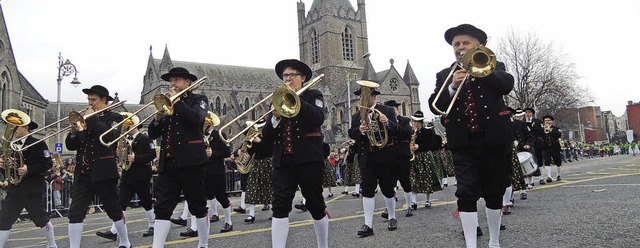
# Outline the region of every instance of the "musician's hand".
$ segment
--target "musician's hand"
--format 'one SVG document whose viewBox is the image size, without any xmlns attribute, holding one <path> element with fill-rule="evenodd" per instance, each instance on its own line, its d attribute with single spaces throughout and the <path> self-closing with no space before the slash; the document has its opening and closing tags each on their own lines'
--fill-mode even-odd
<svg viewBox="0 0 640 248">
<path fill-rule="evenodd" d="M 525 145 L 522 147 L 526 150 L 530 150 L 530 146 L 529 145 Z"/>
<path fill-rule="evenodd" d="M 170 98 L 176 94 L 177 94 L 177 92 L 175 88 L 176 87 L 170 87 L 169 91 L 166 95 Z"/>
<path fill-rule="evenodd" d="M 235 161 L 235 157 L 234 154 L 231 154 L 229 158 L 229 160 L 234 161 Z"/>
<path fill-rule="evenodd" d="M 23 176 L 27 174 L 28 170 L 28 167 L 25 163 L 25 165 L 19 168 L 18 169 L 18 174 L 21 176 Z"/>
<path fill-rule="evenodd" d="M 4 187 L 8 187 L 9 186 L 9 182 L 7 181 L 3 181 L 5 182 L 0 182 L 1 186 Z"/>
<path fill-rule="evenodd" d="M 127 160 L 130 161 L 134 161 L 135 159 L 135 153 L 132 152 L 132 153 L 127 156 Z"/>
<path fill-rule="evenodd" d="M 382 114 L 381 114 L 379 118 L 382 123 L 386 125 L 388 123 L 388 119 L 386 115 Z"/>
<path fill-rule="evenodd" d="M 467 71 L 463 69 L 462 69 L 455 71 L 453 75 L 453 81 L 452 83 L 454 88 L 458 89 L 460 85 L 465 78 L 467 73 Z"/>
<path fill-rule="evenodd" d="M 212 149 L 209 147 L 204 151 L 206 151 L 207 157 L 211 157 L 212 153 Z"/>
<path fill-rule="evenodd" d="M 87 115 L 92 113 L 96 111 L 94 108 L 95 107 L 90 106 L 92 107 L 89 107 L 84 111 L 83 116 L 87 116 Z"/>
<path fill-rule="evenodd" d="M 262 141 L 260 137 L 258 136 L 257 136 L 251 141 L 258 143 L 260 143 Z"/>
<path fill-rule="evenodd" d="M 419 149 L 419 145 L 418 144 L 414 144 L 413 149 L 412 147 L 413 151 L 415 151 Z"/>
<path fill-rule="evenodd" d="M 363 125 L 362 123 L 359 127 L 360 132 L 364 135 L 369 129 L 369 127 L 363 123 Z"/>
</svg>

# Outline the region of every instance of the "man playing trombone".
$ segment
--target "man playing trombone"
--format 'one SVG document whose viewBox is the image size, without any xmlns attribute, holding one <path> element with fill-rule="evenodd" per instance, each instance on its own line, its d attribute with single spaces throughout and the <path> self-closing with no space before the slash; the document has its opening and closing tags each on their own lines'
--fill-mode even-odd
<svg viewBox="0 0 640 248">
<path fill-rule="evenodd" d="M 83 221 L 86 216 L 87 209 L 93 200 L 95 195 L 99 197 L 110 219 L 113 220 L 120 240 L 119 247 L 131 247 L 128 237 L 124 214 L 118 200 L 117 184 L 119 175 L 115 158 L 116 146 L 108 147 L 100 143 L 99 136 L 124 118 L 121 115 L 110 111 L 111 107 L 106 104 L 114 100 L 107 89 L 100 85 L 95 85 L 90 88 L 82 90 L 87 96 L 89 107 L 85 112 L 84 116 L 92 115 L 83 121 L 87 124 L 75 122 L 71 124 L 71 133 L 66 137 L 65 142 L 68 149 L 72 151 L 77 151 L 76 156 L 77 164 L 74 173 L 74 181 L 72 187 L 73 200 L 69 210 L 69 235 L 70 247 L 75 248 L 80 247 L 81 237 L 83 230 Z M 106 138 L 110 141 L 117 137 L 118 131 L 111 131 Z"/>
<path fill-rule="evenodd" d="M 429 100 L 431 111 L 435 114 L 443 114 L 442 122 L 446 129 L 448 145 L 453 154 L 454 168 L 457 181 L 456 198 L 467 247 L 476 247 L 477 217 L 477 200 L 481 197 L 485 198 L 487 218 L 490 234 L 489 247 L 499 247 L 499 230 L 501 214 L 502 197 L 509 184 L 508 169 L 511 163 L 511 147 L 513 139 L 513 133 L 510 121 L 510 113 L 502 98 L 513 89 L 514 77 L 506 72 L 504 64 L 496 61 L 493 53 L 484 47 L 488 38 L 485 32 L 469 24 L 463 24 L 446 30 L 445 41 L 452 46 L 456 59 L 454 65 L 437 73 L 436 88 Z M 449 109 L 448 113 L 442 111 L 442 109 Z M 458 97 L 456 92 L 462 93 Z"/>
<path fill-rule="evenodd" d="M 170 218 L 179 200 L 182 191 L 188 203 L 190 213 L 197 217 L 197 221 L 199 242 L 198 247 L 208 247 L 209 221 L 207 214 L 206 199 L 204 183 L 204 178 L 206 174 L 205 165 L 209 160 L 205 150 L 205 143 L 203 139 L 203 126 L 207 111 L 208 101 L 206 96 L 194 93 L 189 90 L 181 94 L 173 105 L 173 115 L 166 115 L 159 111 L 149 125 L 148 132 L 151 139 L 162 138 L 157 181 L 154 189 L 157 195 L 157 200 L 154 208 L 156 217 L 154 225 L 154 234 L 153 247 L 163 247 L 171 225 Z M 168 94 L 169 98 L 188 89 L 197 78 L 185 68 L 175 67 L 165 74 L 161 75 L 162 79 L 169 82 L 171 89 Z"/>
<path fill-rule="evenodd" d="M 55 240 L 53 225 L 48 217 L 45 206 L 45 197 L 47 188 L 44 174 L 52 167 L 52 163 L 47 146 L 44 142 L 40 143 L 25 150 L 22 157 L 24 161 L 24 166 L 18 168 L 18 174 L 23 177 L 18 184 L 9 184 L 7 195 L 2 203 L 2 207 L 0 211 L 0 246 L 4 248 L 9 236 L 10 230 L 24 208 L 28 211 L 28 218 L 32 220 L 36 226 L 40 228 L 47 241 L 47 247 L 57 247 Z M 32 121 L 28 125 L 17 127 L 14 137 L 19 139 L 29 135 L 25 140 L 16 143 L 19 148 L 25 145 L 31 144 L 38 141 L 28 134 L 33 130 L 37 129 L 38 125 Z M 4 160 L 0 157 L 0 169 L 5 165 Z M 6 151 L 13 153 L 10 149 Z"/>
</svg>

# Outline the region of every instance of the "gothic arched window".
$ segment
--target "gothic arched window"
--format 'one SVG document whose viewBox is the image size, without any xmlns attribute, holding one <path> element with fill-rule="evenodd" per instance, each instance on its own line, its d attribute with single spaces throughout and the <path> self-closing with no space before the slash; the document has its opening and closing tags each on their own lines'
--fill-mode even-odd
<svg viewBox="0 0 640 248">
<path fill-rule="evenodd" d="M 8 108 L 9 102 L 9 90 L 8 90 L 10 82 L 9 83 L 9 78 L 7 72 L 2 72 L 2 73 L 0 77 L 0 109 L 3 110 Z"/>
<path fill-rule="evenodd" d="M 341 35 L 342 39 L 343 55 L 343 60 L 352 61 L 354 61 L 354 48 L 353 35 L 351 31 L 348 27 L 345 27 Z"/>
<path fill-rule="evenodd" d="M 312 64 L 314 64 L 318 63 L 319 59 L 319 38 L 317 32 L 314 30 L 312 30 L 311 33 L 311 60 Z"/>
<path fill-rule="evenodd" d="M 249 109 L 250 105 L 249 100 L 248 98 L 245 98 L 244 103 L 243 110 L 245 110 L 245 111 Z"/>
<path fill-rule="evenodd" d="M 221 107 L 221 101 L 220 97 L 216 97 L 215 102 L 215 108 L 214 108 L 216 113 L 220 113 Z"/>
<path fill-rule="evenodd" d="M 222 114 L 225 115 L 227 114 L 227 106 L 225 102 L 223 105 Z"/>
</svg>

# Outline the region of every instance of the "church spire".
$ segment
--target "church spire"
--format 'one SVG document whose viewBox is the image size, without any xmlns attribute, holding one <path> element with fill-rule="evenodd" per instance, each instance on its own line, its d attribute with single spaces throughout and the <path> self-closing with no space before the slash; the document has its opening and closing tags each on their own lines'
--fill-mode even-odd
<svg viewBox="0 0 640 248">
<path fill-rule="evenodd" d="M 160 71 L 160 74 L 163 74 L 168 72 L 173 66 L 171 58 L 169 54 L 168 47 L 165 43 L 165 47 L 162 59 L 159 67 Z"/>
</svg>

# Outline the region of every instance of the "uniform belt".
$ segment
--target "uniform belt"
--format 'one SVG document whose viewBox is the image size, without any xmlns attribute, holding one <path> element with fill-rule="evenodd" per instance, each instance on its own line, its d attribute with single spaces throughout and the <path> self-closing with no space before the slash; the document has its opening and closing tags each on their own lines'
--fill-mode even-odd
<svg viewBox="0 0 640 248">
<path fill-rule="evenodd" d="M 115 157 L 112 155 L 110 156 L 104 156 L 98 158 L 100 159 L 110 159 Z"/>
<path fill-rule="evenodd" d="M 322 134 L 318 132 L 315 132 L 311 133 L 307 133 L 306 136 L 309 137 L 320 137 L 321 135 Z"/>
<path fill-rule="evenodd" d="M 191 140 L 187 142 L 190 144 L 194 144 L 203 143 L 203 140 L 201 139 L 197 139 L 199 140 Z"/>
</svg>

